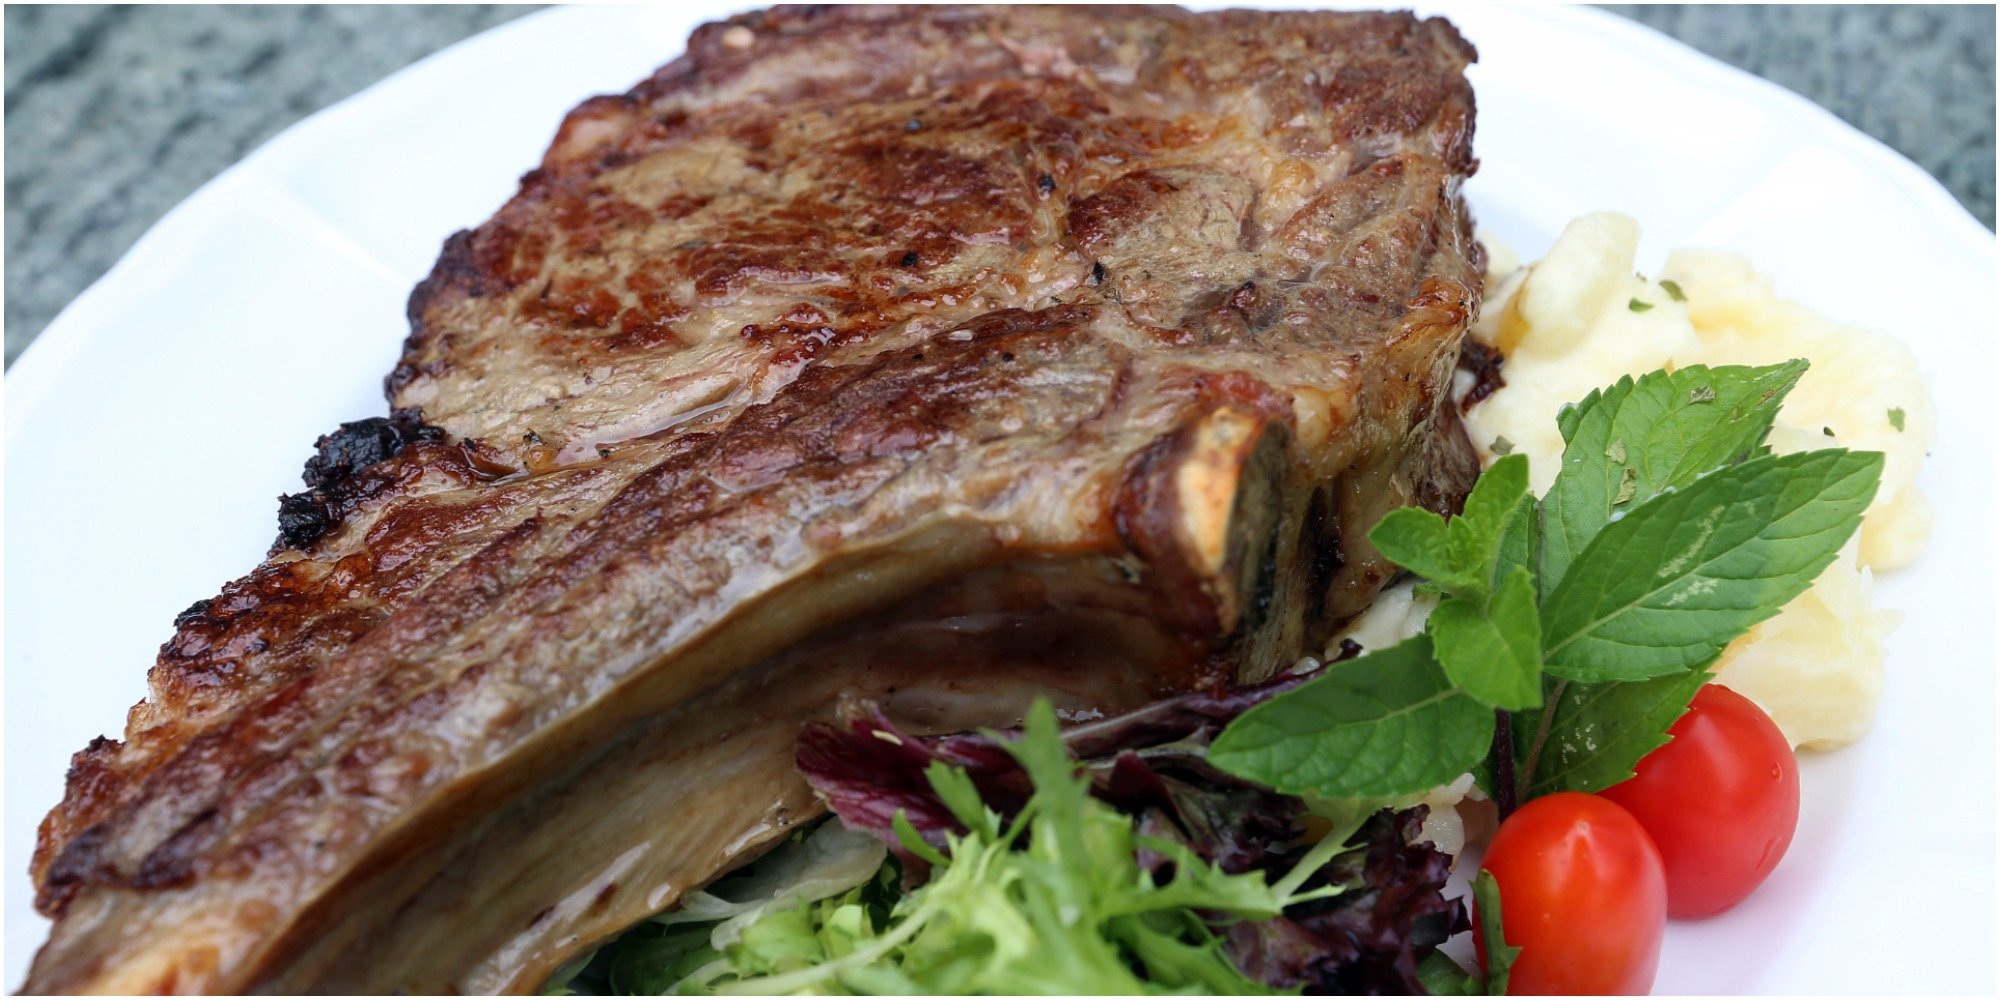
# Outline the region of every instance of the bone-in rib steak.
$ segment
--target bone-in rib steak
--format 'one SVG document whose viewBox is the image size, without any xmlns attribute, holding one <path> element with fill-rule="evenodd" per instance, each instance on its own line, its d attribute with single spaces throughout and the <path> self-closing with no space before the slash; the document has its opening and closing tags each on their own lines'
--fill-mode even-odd
<svg viewBox="0 0 2000 1000">
<path fill-rule="evenodd" d="M 1477 306 L 1481 268 L 1459 186 L 1473 168 L 1469 48 L 1447 23 L 1399 15 L 1106 9 L 836 8 L 762 11 L 699 29 L 682 56 L 627 94 L 586 101 L 494 219 L 454 238 L 411 301 L 412 334 L 387 386 L 394 411 L 324 438 L 267 562 L 181 616 L 120 742 L 99 740 L 76 757 L 65 802 L 44 821 L 34 867 L 40 907 L 58 922 L 27 983 L 37 991 L 532 990 L 560 963 L 747 858 L 821 810 L 789 763 L 798 728 L 851 690 L 933 730 L 1012 722 L 1035 693 L 1077 710 L 1113 711 L 1231 676 L 1263 676 L 1320 645 L 1392 572 L 1364 539 L 1382 512 L 1409 502 L 1454 507 L 1476 469 L 1447 392 L 1462 330 Z"/>
</svg>

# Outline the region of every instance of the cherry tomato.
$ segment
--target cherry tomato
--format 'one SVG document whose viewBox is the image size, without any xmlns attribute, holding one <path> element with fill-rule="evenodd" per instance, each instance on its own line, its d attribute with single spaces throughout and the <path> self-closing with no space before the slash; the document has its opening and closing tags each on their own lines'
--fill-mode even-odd
<svg viewBox="0 0 2000 1000">
<path fill-rule="evenodd" d="M 1655 841 L 1665 866 L 1669 915 L 1680 919 L 1711 916 L 1735 906 L 1761 884 L 1784 856 L 1796 829 L 1800 802 L 1797 762 L 1788 742 L 1768 716 L 1750 700 L 1720 685 L 1707 684 L 1694 696 L 1688 712 L 1669 730 L 1672 740 L 1643 758 L 1635 769 L 1635 777 L 1600 793 L 1631 811 Z"/>
<path fill-rule="evenodd" d="M 1639 822 L 1620 806 L 1594 795 L 1566 792 L 1535 799 L 1520 807 L 1499 827 L 1482 864 L 1499 884 L 1503 927 L 1508 943 L 1521 949 L 1511 969 L 1508 992 L 1513 995 L 1588 994 L 1642 994 L 1649 991 L 1656 974 L 1666 918 L 1666 887 L 1659 854 Z M 1475 941 L 1483 968 L 1486 950 L 1475 919 Z"/>
</svg>

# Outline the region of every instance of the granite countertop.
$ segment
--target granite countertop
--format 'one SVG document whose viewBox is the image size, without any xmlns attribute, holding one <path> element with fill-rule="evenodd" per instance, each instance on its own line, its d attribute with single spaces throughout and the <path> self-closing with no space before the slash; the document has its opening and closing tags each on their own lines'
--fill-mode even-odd
<svg viewBox="0 0 2000 1000">
<path fill-rule="evenodd" d="M 457 40 L 536 9 L 516 6 L 58 7 L 8 5 L 5 11 L 5 352 L 9 364 L 66 304 L 113 264 L 150 225 L 197 187 L 290 124 Z M 1985 225 L 1995 222 L 1995 10 L 1991 7 L 1720 7 L 1608 5 L 1612 9 L 1812 99 L 1931 170 Z"/>
</svg>

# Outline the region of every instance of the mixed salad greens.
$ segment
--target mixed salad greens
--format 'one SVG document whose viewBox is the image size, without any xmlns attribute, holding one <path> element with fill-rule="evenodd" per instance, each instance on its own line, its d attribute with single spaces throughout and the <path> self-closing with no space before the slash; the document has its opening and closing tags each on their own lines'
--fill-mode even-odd
<svg viewBox="0 0 2000 1000">
<path fill-rule="evenodd" d="M 1063 733 L 1048 702 L 1036 703 L 1019 735 L 992 733 L 921 737 L 902 733 L 870 703 L 845 703 L 839 725 L 809 728 L 798 753 L 801 768 L 838 818 L 766 856 L 743 878 L 724 881 L 693 904 L 712 918 L 690 926 L 678 910 L 612 944 L 570 986 L 619 992 L 1072 993 L 1417 992 L 1420 960 L 1467 924 L 1463 906 L 1443 894 L 1450 858 L 1415 839 L 1424 809 L 1370 811 L 1344 802 L 1320 808 L 1207 767 L 1202 749 L 1217 730 L 1247 707 L 1297 687 L 1303 679 L 1290 677 L 1221 694 L 1195 694 Z M 761 878 L 763 870 L 796 868 L 792 857 L 859 834 L 894 854 L 838 890 Z M 752 920 L 716 920 L 715 896 L 737 897 Z"/>
<path fill-rule="evenodd" d="M 1504 817 L 1529 800 L 1616 786 L 1667 739 L 1726 645 L 1805 590 L 1855 531 L 1880 479 L 1882 455 L 1838 449 L 1774 455 L 1763 442 L 1805 361 L 1765 367 L 1689 367 L 1622 381 L 1562 410 L 1563 465 L 1544 497 L 1532 495 L 1525 457 L 1503 456 L 1484 473 L 1455 518 L 1411 507 L 1391 513 L 1369 536 L 1379 550 L 1442 597 L 1419 637 L 1259 684 L 1183 696 L 1113 719 L 1061 729 L 1047 703 L 1037 703 L 1020 732 L 908 736 L 869 703 L 844 703 L 838 725 L 808 727 L 796 759 L 835 818 L 605 948 L 562 981 L 590 992 L 1112 993 L 1177 992 L 1505 993 L 1510 960 L 1498 883 L 1484 872 L 1474 882 L 1484 969 L 1468 973 L 1436 949 L 1472 923 L 1463 900 L 1444 895 L 1451 859 L 1421 838 L 1424 808 L 1394 808 L 1469 772 Z"/>
</svg>

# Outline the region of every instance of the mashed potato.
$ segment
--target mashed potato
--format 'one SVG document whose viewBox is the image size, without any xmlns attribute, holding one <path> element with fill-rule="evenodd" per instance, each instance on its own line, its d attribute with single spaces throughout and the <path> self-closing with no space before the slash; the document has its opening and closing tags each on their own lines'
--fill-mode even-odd
<svg viewBox="0 0 2000 1000">
<path fill-rule="evenodd" d="M 1383 589 L 1368 610 L 1354 620 L 1335 640 L 1329 656 L 1336 655 L 1341 639 L 1351 639 L 1365 649 L 1376 649 L 1389 647 L 1422 633 L 1430 613 L 1440 600 L 1436 594 L 1420 595 L 1415 593 L 1413 581 L 1405 580 Z"/>
<path fill-rule="evenodd" d="M 1867 733 L 1879 701 L 1885 637 L 1900 616 L 1872 608 L 1872 571 L 1908 564 L 1928 542 L 1932 512 L 1913 479 L 1936 434 L 1936 416 L 1913 356 L 1901 343 L 1883 334 L 1834 323 L 1775 295 L 1770 282 L 1735 255 L 1706 251 L 1677 251 L 1655 281 L 1634 273 L 1638 225 L 1623 215 L 1597 213 L 1574 220 L 1541 262 L 1499 273 L 1513 255 L 1499 248 L 1484 310 L 1472 335 L 1503 352 L 1506 386 L 1467 413 L 1467 429 L 1489 463 L 1500 449 L 1528 454 L 1534 490 L 1545 493 L 1557 471 L 1563 443 L 1555 421 L 1558 408 L 1624 376 L 1694 364 L 1768 364 L 1802 356 L 1812 365 L 1784 404 L 1770 442 L 1776 451 L 1795 451 L 1834 446 L 1881 451 L 1887 458 L 1881 486 L 1857 537 L 1806 593 L 1729 648 L 1717 668 L 1718 680 L 1764 706 L 1794 745 L 1816 750 L 1843 745 Z M 1378 639 L 1406 630 L 1422 610 L 1403 597 L 1356 623 Z"/>
</svg>

